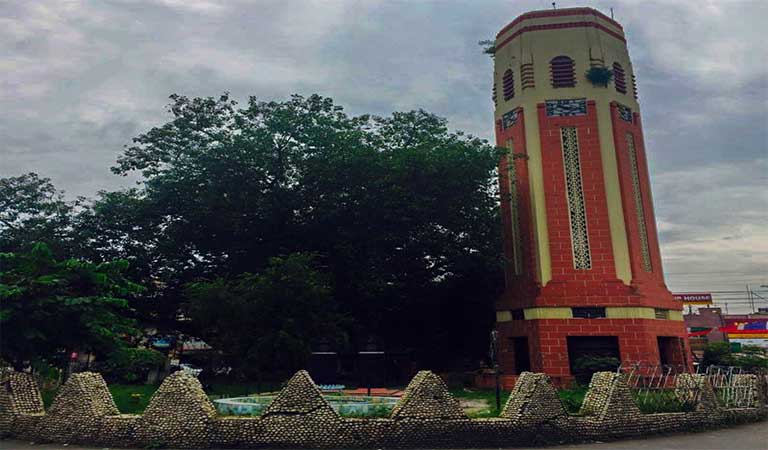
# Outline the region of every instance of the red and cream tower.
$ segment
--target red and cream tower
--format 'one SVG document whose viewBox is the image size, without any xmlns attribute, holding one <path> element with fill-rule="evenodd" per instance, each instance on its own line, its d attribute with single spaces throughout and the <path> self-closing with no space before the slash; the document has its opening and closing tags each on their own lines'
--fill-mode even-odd
<svg viewBox="0 0 768 450">
<path fill-rule="evenodd" d="M 542 372 L 567 381 L 591 356 L 615 357 L 623 363 L 670 364 L 690 368 L 690 356 L 680 304 L 674 299 L 664 283 L 635 79 L 622 25 L 592 8 L 575 8 L 529 12 L 518 17 L 497 34 L 495 46 L 494 93 L 497 146 L 509 150 L 499 163 L 506 264 L 506 292 L 496 305 L 501 369 L 508 375 L 528 370 Z M 601 85 L 599 77 L 610 70 L 614 79 Z"/>
</svg>

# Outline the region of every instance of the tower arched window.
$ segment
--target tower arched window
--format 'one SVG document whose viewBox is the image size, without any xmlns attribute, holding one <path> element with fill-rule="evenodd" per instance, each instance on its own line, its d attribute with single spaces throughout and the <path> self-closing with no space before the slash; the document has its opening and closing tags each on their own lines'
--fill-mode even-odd
<svg viewBox="0 0 768 450">
<path fill-rule="evenodd" d="M 514 75 L 512 69 L 507 69 L 504 73 L 502 79 L 502 85 L 503 97 L 505 101 L 507 101 L 513 98 L 515 94 L 514 87 Z"/>
<path fill-rule="evenodd" d="M 616 62 L 613 64 L 613 68 L 614 82 L 616 91 L 622 94 L 626 94 L 627 90 L 626 79 L 626 75 L 624 70 L 620 63 Z"/>
<path fill-rule="evenodd" d="M 550 65 L 552 88 L 574 87 L 576 83 L 575 76 L 575 67 L 574 62 L 570 57 L 564 56 L 557 56 L 551 60 Z"/>
</svg>

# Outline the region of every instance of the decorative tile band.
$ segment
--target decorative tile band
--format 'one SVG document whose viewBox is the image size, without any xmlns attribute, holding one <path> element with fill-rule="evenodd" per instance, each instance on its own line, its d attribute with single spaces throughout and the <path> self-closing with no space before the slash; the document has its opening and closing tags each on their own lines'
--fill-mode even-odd
<svg viewBox="0 0 768 450">
<path fill-rule="evenodd" d="M 505 129 L 510 127 L 516 124 L 519 117 L 519 109 L 514 109 L 502 115 L 502 128 Z"/>
<path fill-rule="evenodd" d="M 532 320 L 555 319 L 574 319 L 573 310 L 569 307 L 532 307 L 522 309 L 523 317 L 515 319 L 513 310 L 504 310 L 496 311 L 496 322 L 508 322 L 514 320 Z M 663 319 L 657 316 L 657 309 L 650 307 L 605 307 L 605 317 L 600 319 L 639 319 L 660 320 L 683 321 L 682 311 L 663 309 L 667 314 Z"/>
<path fill-rule="evenodd" d="M 561 137 L 565 171 L 566 191 L 571 229 L 571 236 L 574 264 L 574 268 L 578 270 L 586 270 L 591 269 L 591 258 L 587 227 L 587 221 L 581 174 L 579 150 L 577 131 L 575 127 L 562 127 L 561 132 Z"/>
<path fill-rule="evenodd" d="M 647 225 L 645 221 L 644 207 L 641 188 L 637 154 L 634 137 L 632 133 L 627 133 L 626 136 L 627 147 L 630 160 L 633 194 L 635 209 L 637 217 L 639 237 L 641 246 L 641 256 L 643 268 L 646 272 L 652 272 L 652 268 L 647 231 Z"/>
<path fill-rule="evenodd" d="M 586 115 L 587 111 L 586 99 L 582 98 L 583 99 L 572 99 L 548 100 L 545 102 L 546 110 L 546 115 L 552 117 Z"/>
<path fill-rule="evenodd" d="M 626 122 L 632 123 L 632 112 L 631 108 L 628 107 L 617 103 L 617 107 L 620 119 L 621 119 Z"/>
</svg>

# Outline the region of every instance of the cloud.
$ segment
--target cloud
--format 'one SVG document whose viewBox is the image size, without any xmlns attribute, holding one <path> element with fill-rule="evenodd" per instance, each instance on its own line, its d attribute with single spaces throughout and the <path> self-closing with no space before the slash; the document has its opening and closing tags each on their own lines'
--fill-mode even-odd
<svg viewBox="0 0 768 450">
<path fill-rule="evenodd" d="M 668 285 L 675 291 L 704 291 L 745 290 L 748 284 L 755 288 L 768 282 L 768 220 L 768 158 L 760 158 L 754 161 L 722 163 L 663 172 L 654 178 L 654 189 L 657 220 Z"/>
<path fill-rule="evenodd" d="M 422 108 L 447 117 L 451 125 L 492 141 L 491 60 L 477 46 L 523 11 L 551 8 L 549 0 L 463 2 L 449 1 L 394 2 L 388 1 L 306 0 L 216 1 L 212 0 L 50 1 L 0 2 L 0 143 L 0 177 L 36 170 L 73 196 L 129 185 L 136 180 L 113 176 L 108 169 L 131 138 L 168 118 L 164 108 L 171 93 L 203 97 L 229 91 L 236 98 L 281 99 L 293 93 L 328 95 L 355 114 Z M 763 21 L 768 12 L 766 1 L 676 0 L 661 1 L 597 0 L 593 6 L 609 14 L 610 7 L 625 28 L 639 86 L 644 128 L 665 258 L 674 272 L 693 265 L 757 266 L 765 270 L 764 252 L 765 186 L 768 151 L 768 49 L 763 44 Z M 583 6 L 575 0 L 560 0 L 557 7 Z"/>
</svg>

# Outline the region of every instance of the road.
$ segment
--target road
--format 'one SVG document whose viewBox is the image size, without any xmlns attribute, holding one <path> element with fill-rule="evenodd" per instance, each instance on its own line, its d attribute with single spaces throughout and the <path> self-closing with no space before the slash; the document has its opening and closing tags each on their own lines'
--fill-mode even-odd
<svg viewBox="0 0 768 450">
<path fill-rule="evenodd" d="M 602 450 L 617 449 L 660 450 L 664 449 L 675 450 L 768 450 L 768 422 L 764 421 L 726 429 L 698 433 L 670 435 L 638 440 L 620 441 L 604 443 L 595 443 L 546 447 L 557 450 Z M 0 441 L 0 449 L 7 450 L 88 450 L 101 449 L 101 447 L 88 447 L 70 446 L 64 447 L 60 444 L 32 444 L 24 442 L 11 440 Z"/>
</svg>

